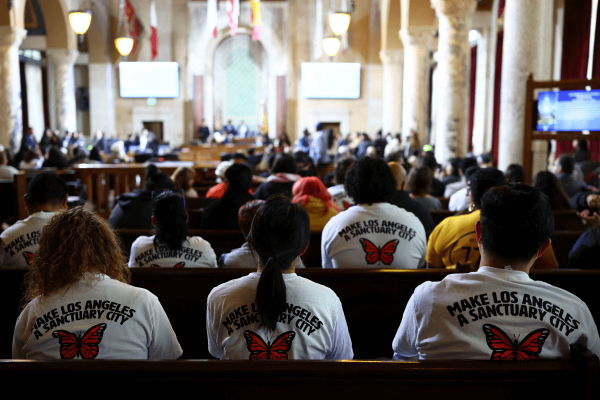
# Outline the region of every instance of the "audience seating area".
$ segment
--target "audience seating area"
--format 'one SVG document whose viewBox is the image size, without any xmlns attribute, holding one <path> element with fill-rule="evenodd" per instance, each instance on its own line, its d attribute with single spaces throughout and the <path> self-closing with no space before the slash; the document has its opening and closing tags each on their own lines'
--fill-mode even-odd
<svg viewBox="0 0 600 400">
<path fill-rule="evenodd" d="M 179 392 L 186 390 L 231 398 L 262 399 L 283 396 L 298 399 L 347 399 L 381 397 L 397 394 L 412 398 L 455 398 L 476 400 L 552 398 L 598 399 L 598 358 L 573 347 L 571 360 L 549 360 L 532 362 L 455 361 L 401 362 L 369 361 L 217 361 L 198 360 L 178 361 L 18 361 L 6 360 L 0 361 L 0 373 L 7 382 L 17 382 L 25 378 L 39 387 L 49 387 L 68 378 L 68 389 L 90 389 L 90 377 L 99 382 L 123 382 L 139 396 L 156 395 L 156 388 L 168 385 Z M 101 385 L 94 389 L 95 393 L 117 389 L 114 385 Z"/>
<path fill-rule="evenodd" d="M 400 323 L 407 302 L 417 286 L 426 281 L 438 281 L 458 270 L 335 270 L 308 269 L 296 271 L 299 275 L 331 288 L 342 301 L 356 359 L 373 359 L 381 357 L 392 358 L 391 343 Z M 217 285 L 248 274 L 252 270 L 244 269 L 132 269 L 132 284 L 147 289 L 158 296 L 169 318 L 184 351 L 183 359 L 212 359 L 208 352 L 205 323 L 206 313 L 206 300 L 211 290 Z M 595 291 L 600 285 L 600 270 L 557 270 L 553 271 L 531 271 L 532 279 L 543 281 L 568 291 L 582 299 L 588 306 L 595 320 L 600 320 L 600 306 Z M 14 322 L 19 314 L 19 307 L 24 270 L 0 270 L 0 288 L 4 301 L 0 309 L 0 320 Z M 0 359 L 11 358 L 12 329 L 0 331 Z"/>
</svg>

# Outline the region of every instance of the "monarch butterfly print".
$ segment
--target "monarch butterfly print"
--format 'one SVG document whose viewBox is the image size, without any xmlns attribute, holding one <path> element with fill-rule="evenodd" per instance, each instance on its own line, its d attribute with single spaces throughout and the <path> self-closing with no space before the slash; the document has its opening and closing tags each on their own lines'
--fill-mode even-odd
<svg viewBox="0 0 600 400">
<path fill-rule="evenodd" d="M 185 262 L 181 262 L 173 266 L 173 268 L 184 268 L 185 264 Z M 154 268 L 160 268 L 160 266 L 155 264 L 152 264 L 151 267 Z"/>
<path fill-rule="evenodd" d="M 256 359 L 287 360 L 288 356 L 287 352 L 291 349 L 292 342 L 295 337 L 295 332 L 291 331 L 286 332 L 280 335 L 274 340 L 272 344 L 268 340 L 267 344 L 259 335 L 252 331 L 246 330 L 244 333 L 248 350 L 250 353 L 249 359 Z"/>
<path fill-rule="evenodd" d="M 34 256 L 33 253 L 29 252 L 24 252 L 22 253 L 24 257 L 27 264 L 27 265 L 31 265 Z"/>
<path fill-rule="evenodd" d="M 482 326 L 488 346 L 492 350 L 491 360 L 507 360 L 505 361 L 515 360 L 519 361 L 526 360 L 536 360 L 541 352 L 545 341 L 549 335 L 549 330 L 544 328 L 535 330 L 530 333 L 519 343 L 516 338 L 513 342 L 503 330 L 496 326 L 491 324 L 486 324 Z"/>
<path fill-rule="evenodd" d="M 73 359 L 78 355 L 83 359 L 95 359 L 99 353 L 99 349 L 98 345 L 102 340 L 104 331 L 108 325 L 105 323 L 101 323 L 90 328 L 82 335 L 69 332 L 65 330 L 58 330 L 53 332 L 52 336 L 59 339 L 61 359 Z"/>
<path fill-rule="evenodd" d="M 385 265 L 389 265 L 393 262 L 394 258 L 393 256 L 397 248 L 399 241 L 397 238 L 388 242 L 381 247 L 378 247 L 373 243 L 367 239 L 362 238 L 359 240 L 366 254 L 366 260 L 368 265 L 376 264 L 380 261 Z"/>
</svg>

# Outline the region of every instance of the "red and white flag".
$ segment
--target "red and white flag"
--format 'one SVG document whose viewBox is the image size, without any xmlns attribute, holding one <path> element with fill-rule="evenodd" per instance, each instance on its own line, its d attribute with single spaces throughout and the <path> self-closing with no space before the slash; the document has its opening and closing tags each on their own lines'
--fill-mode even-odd
<svg viewBox="0 0 600 400">
<path fill-rule="evenodd" d="M 155 1 L 151 0 L 150 11 L 151 40 L 152 60 L 153 62 L 158 53 L 158 49 L 157 26 L 157 17 Z"/>
<path fill-rule="evenodd" d="M 218 8 L 218 0 L 207 0 L 207 30 L 213 37 L 217 37 L 217 30 Z"/>
<path fill-rule="evenodd" d="M 239 5 L 239 0 L 227 0 L 227 13 L 229 20 L 229 24 L 231 31 L 231 36 L 236 36 L 237 32 L 240 6 Z"/>
</svg>

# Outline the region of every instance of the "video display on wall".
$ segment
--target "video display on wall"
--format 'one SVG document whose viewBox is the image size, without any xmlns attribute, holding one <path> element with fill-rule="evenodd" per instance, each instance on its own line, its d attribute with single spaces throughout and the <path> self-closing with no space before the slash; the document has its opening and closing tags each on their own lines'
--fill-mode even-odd
<svg viewBox="0 0 600 400">
<path fill-rule="evenodd" d="M 538 96 L 538 112 L 537 131 L 600 131 L 600 90 L 566 90 L 564 91 L 554 91 L 540 92 Z"/>
<path fill-rule="evenodd" d="M 301 63 L 301 89 L 302 97 L 312 99 L 360 99 L 360 75 L 361 67 L 360 63 L 345 63 L 320 62 L 316 63 Z"/>
<path fill-rule="evenodd" d="M 121 62 L 119 65 L 119 74 L 120 96 L 124 98 L 177 98 L 179 95 L 179 67 L 177 62 Z"/>
</svg>

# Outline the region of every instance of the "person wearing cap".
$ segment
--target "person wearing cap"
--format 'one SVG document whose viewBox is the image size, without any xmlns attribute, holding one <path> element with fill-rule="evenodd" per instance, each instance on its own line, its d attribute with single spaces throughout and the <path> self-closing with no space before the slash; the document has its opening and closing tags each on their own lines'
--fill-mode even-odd
<svg viewBox="0 0 600 400">
<path fill-rule="evenodd" d="M 111 213 L 108 220 L 114 228 L 125 229 L 152 229 L 152 194 L 154 191 L 169 190 L 174 190 L 174 184 L 170 177 L 159 171 L 157 167 L 153 164 L 149 164 L 146 168 L 145 175 L 144 189 L 135 189 L 134 191 L 120 195 L 116 200 L 116 204 Z"/>
<path fill-rule="evenodd" d="M 223 161 L 219 163 L 215 171 L 215 175 L 217 176 L 217 185 L 212 186 L 207 192 L 205 196 L 207 198 L 222 198 L 225 192 L 225 172 L 230 166 L 234 164 L 234 162 L 230 160 L 231 161 Z"/>
<path fill-rule="evenodd" d="M 252 171 L 246 164 L 234 164 L 225 170 L 225 191 L 222 197 L 206 205 L 203 212 L 201 226 L 202 229 L 230 229 L 234 230 L 238 229 L 238 211 L 241 206 L 254 199 L 253 195 L 249 193 L 250 188 L 252 184 Z"/>
</svg>

